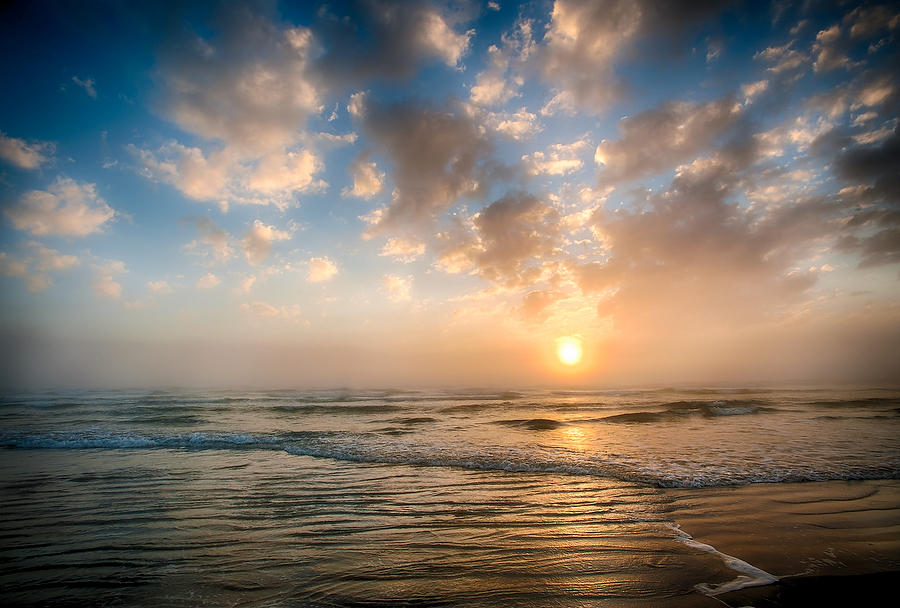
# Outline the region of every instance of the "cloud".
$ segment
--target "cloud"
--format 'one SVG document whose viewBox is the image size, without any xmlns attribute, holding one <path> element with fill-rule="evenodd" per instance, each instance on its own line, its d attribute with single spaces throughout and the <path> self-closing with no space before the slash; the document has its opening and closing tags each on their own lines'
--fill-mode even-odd
<svg viewBox="0 0 900 608">
<path fill-rule="evenodd" d="M 252 288 L 256 281 L 256 276 L 250 275 L 242 279 L 239 284 L 234 290 L 235 293 L 240 294 L 246 294 L 250 292 Z"/>
<path fill-rule="evenodd" d="M 65 272 L 81 263 L 77 256 L 62 254 L 56 250 L 50 249 L 37 242 L 32 241 L 27 244 L 29 252 L 24 259 L 13 258 L 5 252 L 0 252 L 0 274 L 23 279 L 26 283 L 27 289 L 32 292 L 42 292 L 53 284 L 48 276 L 48 272 Z"/>
<path fill-rule="evenodd" d="M 199 237 L 185 245 L 186 251 L 197 252 L 204 256 L 212 255 L 217 261 L 223 261 L 232 257 L 234 250 L 231 243 L 232 239 L 225 231 L 220 228 L 209 217 L 201 217 L 197 218 L 186 218 L 181 221 L 193 224 Z"/>
<path fill-rule="evenodd" d="M 307 149 L 273 151 L 257 158 L 243 159 L 231 147 L 206 153 L 198 147 L 186 147 L 173 141 L 161 147 L 155 152 L 130 145 L 125 148 L 140 162 L 140 173 L 148 178 L 172 185 L 190 199 L 217 202 L 225 209 L 231 204 L 273 205 L 284 210 L 294 202 L 296 194 L 327 189 L 327 183 L 316 177 L 324 168 L 320 158 Z"/>
<path fill-rule="evenodd" d="M 352 196 L 366 199 L 370 199 L 382 191 L 385 176 L 384 172 L 378 170 L 375 162 L 370 160 L 368 155 L 364 154 L 358 157 L 350 166 L 350 172 L 353 179 L 353 188 L 345 187 L 342 191 L 342 196 L 347 197 Z"/>
<path fill-rule="evenodd" d="M 210 140 L 219 141 L 243 153 L 254 156 L 282 149 L 295 143 L 308 116 L 321 111 L 320 86 L 310 67 L 310 59 L 314 49 L 313 33 L 304 27 L 283 27 L 245 6 L 234 5 L 218 14 L 214 27 L 218 30 L 216 36 L 205 38 L 191 31 L 184 31 L 167 42 L 161 54 L 160 76 L 166 87 L 166 98 L 161 102 L 165 112 L 184 130 Z"/>
<path fill-rule="evenodd" d="M 31 190 L 21 197 L 18 203 L 6 209 L 6 213 L 17 229 L 27 231 L 35 235 L 56 235 L 76 237 L 82 237 L 102 231 L 104 225 L 117 214 L 97 193 L 95 185 L 90 183 L 80 183 L 68 178 L 59 177 L 47 190 Z"/>
<path fill-rule="evenodd" d="M 139 162 L 139 170 L 143 176 L 172 185 L 190 199 L 220 203 L 224 211 L 231 204 L 275 205 L 283 210 L 295 202 L 296 194 L 324 190 L 328 184 L 317 176 L 325 170 L 321 159 L 310 146 L 318 140 L 304 133 L 307 118 L 322 111 L 321 97 L 327 90 L 311 65 L 311 55 L 318 52 L 311 30 L 301 27 L 289 27 L 243 5 L 232 5 L 216 13 L 214 21 L 203 28 L 215 34 L 203 36 L 187 29 L 169 38 L 160 53 L 159 79 L 164 89 L 158 104 L 162 112 L 182 129 L 205 140 L 189 146 L 173 141 L 154 149 L 132 145 L 126 147 Z"/>
<path fill-rule="evenodd" d="M 333 261 L 326 257 L 313 257 L 308 262 L 308 270 L 307 281 L 315 283 L 328 281 L 338 273 L 338 267 Z"/>
<path fill-rule="evenodd" d="M 843 39 L 841 28 L 837 23 L 819 32 L 813 45 L 813 53 L 815 57 L 813 68 L 816 73 L 829 71 L 839 68 L 849 68 L 857 65 L 846 55 L 847 45 Z"/>
<path fill-rule="evenodd" d="M 159 281 L 151 281 L 147 282 L 147 289 L 152 293 L 163 295 L 170 294 L 174 291 L 172 287 L 164 279 Z"/>
<path fill-rule="evenodd" d="M 411 292 L 413 279 L 412 275 L 402 276 L 390 274 L 382 276 L 382 282 L 383 286 L 386 291 L 388 299 L 394 302 L 410 301 L 412 297 Z"/>
<path fill-rule="evenodd" d="M 535 114 L 527 111 L 525 107 L 513 112 L 488 112 L 484 114 L 482 119 L 485 126 L 494 131 L 504 135 L 514 140 L 523 140 L 533 135 L 542 129 Z"/>
<path fill-rule="evenodd" d="M 491 144 L 472 116 L 458 103 L 438 108 L 425 103 L 408 101 L 387 105 L 376 104 L 364 96 L 356 99 L 357 112 L 374 144 L 391 159 L 393 180 L 396 188 L 393 199 L 371 230 L 375 232 L 405 224 L 423 224 L 431 221 L 439 213 L 454 205 L 460 197 L 479 193 L 490 178 L 493 167 L 490 162 Z"/>
<path fill-rule="evenodd" d="M 611 184 L 657 173 L 696 156 L 736 125 L 742 114 L 740 104 L 732 97 L 728 96 L 721 99 L 699 104 L 668 100 L 658 107 L 619 120 L 619 127 L 622 137 L 615 141 L 603 140 L 597 147 L 594 160 L 601 166 L 600 179 L 602 183 Z"/>
<path fill-rule="evenodd" d="M 55 150 L 55 145 L 48 142 L 38 142 L 28 143 L 21 139 L 9 137 L 0 130 L 0 159 L 20 168 L 27 169 L 35 169 L 50 161 Z"/>
<path fill-rule="evenodd" d="M 840 208 L 828 198 L 810 197 L 761 209 L 746 208 L 728 200 L 738 192 L 739 177 L 724 159 L 703 158 L 680 168 L 667 191 L 643 195 L 635 211 L 596 211 L 594 222 L 605 252 L 604 259 L 585 263 L 569 262 L 583 292 L 600 296 L 597 313 L 612 320 L 616 332 L 630 340 L 677 346 L 680 339 L 684 347 L 705 336 L 783 319 L 802 305 L 818 274 L 803 269 L 824 240 L 834 233 L 833 218 Z M 673 318 L 679 319 L 677 327 L 670 324 Z"/>
<path fill-rule="evenodd" d="M 551 15 L 551 21 L 545 34 L 542 71 L 545 79 L 562 91 L 566 91 L 578 105 L 593 110 L 601 110 L 622 96 L 623 85 L 617 79 L 613 71 L 613 62 L 624 46 L 636 36 L 641 24 L 641 13 L 636 3 L 627 1 L 594 2 L 571 0 L 556 0 Z"/>
<path fill-rule="evenodd" d="M 469 101 L 473 104 L 487 107 L 502 104 L 519 95 L 518 90 L 525 82 L 522 72 L 535 49 L 532 33 L 533 23 L 528 20 L 518 19 L 512 32 L 503 34 L 501 46 L 491 45 L 488 49 L 487 67 L 477 75 L 475 83 L 470 90 Z"/>
<path fill-rule="evenodd" d="M 794 40 L 784 45 L 768 47 L 761 51 L 757 52 L 754 58 L 759 59 L 771 64 L 767 70 L 777 75 L 790 73 L 805 67 L 808 63 L 810 58 L 806 55 L 792 48 Z"/>
<path fill-rule="evenodd" d="M 568 144 L 554 144 L 548 147 L 546 151 L 536 151 L 529 155 L 522 155 L 523 166 L 529 175 L 564 175 L 581 169 L 584 163 L 579 156 L 584 154 L 589 149 L 589 142 L 583 138 Z"/>
<path fill-rule="evenodd" d="M 261 301 L 256 301 L 242 304 L 240 309 L 262 319 L 270 319 L 279 318 L 294 321 L 302 320 L 300 307 L 296 304 L 285 306 L 274 306 Z"/>
<path fill-rule="evenodd" d="M 426 246 L 424 242 L 417 238 L 409 238 L 391 237 L 377 255 L 390 257 L 399 262 L 408 263 L 412 262 L 424 254 L 426 250 Z"/>
<path fill-rule="evenodd" d="M 316 179 L 316 175 L 323 170 L 323 165 L 319 157 L 306 148 L 295 151 L 280 152 L 267 155 L 258 161 L 254 169 L 250 172 L 247 188 L 250 192 L 271 196 L 276 195 L 286 198 L 290 193 L 324 189 L 328 185 L 323 181 Z M 279 205 L 276 199 L 274 204 Z"/>
<path fill-rule="evenodd" d="M 515 281 L 528 276 L 524 271 L 530 260 L 541 261 L 551 256 L 557 241 L 559 220 L 558 212 L 532 195 L 516 192 L 509 194 L 485 207 L 474 219 L 474 224 L 479 233 L 480 247 L 474 258 L 481 275 L 491 280 Z"/>
<path fill-rule="evenodd" d="M 900 13 L 887 5 L 871 5 L 856 7 L 843 18 L 843 24 L 849 27 L 849 35 L 852 40 L 868 39 L 886 32 L 897 30 L 900 25 Z"/>
<path fill-rule="evenodd" d="M 673 42 L 686 34 L 694 24 L 720 11 L 725 2 L 657 2 L 638 0 L 556 0 L 551 13 L 551 19 L 538 58 L 543 79 L 556 88 L 556 96 L 545 108 L 547 114 L 575 105 L 589 112 L 601 112 L 614 102 L 623 98 L 626 86 L 613 69 L 615 61 L 633 50 L 636 41 L 640 39 L 651 44 L 664 44 Z"/>
<path fill-rule="evenodd" d="M 554 208 L 532 195 L 522 192 L 512 192 L 487 206 L 473 217 L 470 228 L 460 223 L 452 230 L 438 234 L 436 246 L 438 253 L 437 267 L 449 273 L 475 272 L 488 280 L 509 285 L 524 285 L 537 279 L 543 262 L 552 257 L 559 242 L 560 232 L 560 215 Z"/>
<path fill-rule="evenodd" d="M 767 90 L 770 84 L 768 80 L 757 81 L 748 83 L 741 85 L 741 91 L 745 98 L 744 104 L 751 104 L 755 98 Z"/>
<path fill-rule="evenodd" d="M 75 84 L 83 89 L 87 94 L 87 95 L 93 99 L 97 99 L 97 92 L 95 86 L 95 82 L 93 79 L 89 78 L 82 80 L 76 76 L 72 76 L 72 80 Z"/>
<path fill-rule="evenodd" d="M 229 172 L 236 162 L 228 153 L 220 151 L 207 156 L 200 148 L 183 146 L 175 142 L 169 142 L 154 152 L 129 144 L 126 148 L 141 164 L 140 171 L 145 177 L 172 185 L 190 199 L 208 201 L 224 200 L 230 198 L 226 188 L 229 178 Z"/>
<path fill-rule="evenodd" d="M 875 145 L 861 145 L 841 152 L 834 161 L 834 169 L 837 176 L 855 187 L 857 195 L 850 197 L 849 203 L 853 205 L 854 213 L 846 227 L 849 232 L 838 241 L 837 246 L 841 251 L 857 253 L 861 256 L 859 266 L 863 268 L 893 263 L 900 261 L 900 164 L 900 127 L 895 127 L 892 134 Z"/>
<path fill-rule="evenodd" d="M 212 273 L 208 273 L 201 277 L 196 283 L 196 287 L 200 289 L 210 289 L 214 288 L 220 284 L 221 280 L 217 276 Z"/>
<path fill-rule="evenodd" d="M 896 127 L 891 136 L 877 146 L 859 146 L 842 152 L 835 161 L 835 172 L 842 179 L 852 184 L 864 184 L 869 185 L 874 193 L 886 200 L 900 203 L 900 127 Z"/>
<path fill-rule="evenodd" d="M 122 286 L 116 279 L 116 275 L 123 274 L 127 272 L 124 262 L 117 260 L 108 260 L 104 262 L 93 266 L 94 280 L 91 285 L 97 295 L 105 298 L 114 299 L 120 299 L 122 295 Z"/>
<path fill-rule="evenodd" d="M 315 31 L 325 50 L 316 60 L 316 69 L 329 80 L 357 84 L 372 78 L 396 79 L 411 76 L 419 65 L 427 61 L 438 61 L 451 68 L 457 68 L 468 49 L 474 30 L 459 31 L 461 12 L 445 12 L 432 3 L 411 3 L 377 0 L 356 4 L 350 14 L 336 15 L 323 10 Z"/>
<path fill-rule="evenodd" d="M 263 262 L 268 256 L 271 249 L 272 242 L 279 241 L 288 240 L 292 238 L 293 230 L 284 231 L 276 229 L 274 226 L 267 225 L 257 219 L 245 235 L 242 244 L 243 250 L 246 257 L 250 264 L 257 265 Z"/>
<path fill-rule="evenodd" d="M 548 309 L 563 297 L 561 293 L 549 290 L 529 291 L 523 299 L 523 302 L 518 311 L 526 320 L 537 322 L 541 322 L 548 317 Z"/>
</svg>

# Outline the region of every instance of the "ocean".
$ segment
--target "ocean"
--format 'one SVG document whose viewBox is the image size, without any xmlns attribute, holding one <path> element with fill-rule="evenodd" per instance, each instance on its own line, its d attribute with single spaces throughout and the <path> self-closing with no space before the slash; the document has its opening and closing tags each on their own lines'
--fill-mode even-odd
<svg viewBox="0 0 900 608">
<path fill-rule="evenodd" d="M 668 389 L 615 391 L 257 390 L 66 391 L 6 394 L 0 400 L 0 601 L 7 606 L 651 606 L 792 605 L 808 581 L 854 580 L 896 585 L 900 565 L 900 392 L 886 389 Z"/>
</svg>

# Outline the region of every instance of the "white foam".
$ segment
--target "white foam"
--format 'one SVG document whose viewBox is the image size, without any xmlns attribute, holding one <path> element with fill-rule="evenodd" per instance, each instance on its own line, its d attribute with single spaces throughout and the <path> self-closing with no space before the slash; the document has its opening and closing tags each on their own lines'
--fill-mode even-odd
<svg viewBox="0 0 900 608">
<path fill-rule="evenodd" d="M 713 596 L 750 587 L 767 585 L 779 581 L 778 577 L 771 574 L 733 556 L 721 552 L 710 545 L 694 540 L 692 536 L 683 531 L 678 524 L 674 523 L 665 524 L 676 533 L 676 539 L 690 547 L 716 555 L 721 558 L 728 567 L 740 573 L 734 580 L 716 585 L 701 583 L 694 587 L 707 596 Z"/>
</svg>

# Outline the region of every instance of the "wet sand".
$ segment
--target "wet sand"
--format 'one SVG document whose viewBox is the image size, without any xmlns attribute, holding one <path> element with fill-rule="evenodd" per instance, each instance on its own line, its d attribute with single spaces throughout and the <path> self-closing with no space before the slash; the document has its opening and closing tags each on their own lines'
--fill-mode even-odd
<svg viewBox="0 0 900 608">
<path fill-rule="evenodd" d="M 892 596 L 900 579 L 900 480 L 868 480 L 770 484 L 757 484 L 746 486 L 667 491 L 672 500 L 673 516 L 682 530 L 697 542 L 710 545 L 723 554 L 739 559 L 779 579 L 770 585 L 758 579 L 759 585 L 716 594 L 714 587 L 730 581 L 711 580 L 712 597 L 729 606 L 843 606 Z"/>
</svg>

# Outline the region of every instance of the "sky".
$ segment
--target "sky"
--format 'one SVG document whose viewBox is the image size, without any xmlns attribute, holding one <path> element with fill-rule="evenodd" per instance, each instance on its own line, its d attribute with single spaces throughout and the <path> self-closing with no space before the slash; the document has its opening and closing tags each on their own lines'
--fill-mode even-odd
<svg viewBox="0 0 900 608">
<path fill-rule="evenodd" d="M 780 383 L 896 383 L 900 378 L 900 7 L 897 3 L 596 0 L 412 2 L 37 2 L 3 3 L 0 22 L 0 334 L 3 342 L 2 387 L 259 386 L 271 387 L 584 386 Z M 571 365 L 556 356 L 561 344 L 576 344 L 583 356 Z"/>
</svg>

